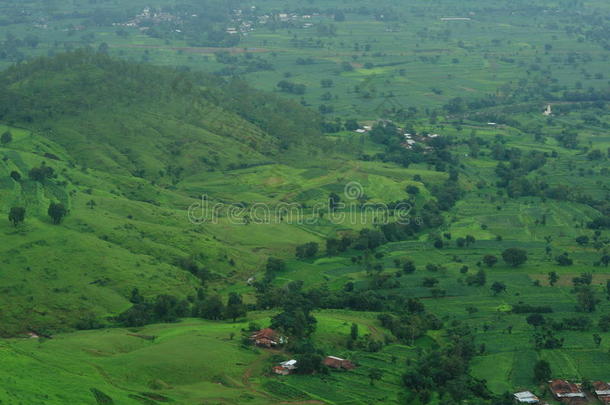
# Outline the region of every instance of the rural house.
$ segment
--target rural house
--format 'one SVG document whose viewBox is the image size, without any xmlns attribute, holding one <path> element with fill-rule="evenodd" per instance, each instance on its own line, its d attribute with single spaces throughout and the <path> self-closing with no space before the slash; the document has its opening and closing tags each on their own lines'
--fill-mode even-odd
<svg viewBox="0 0 610 405">
<path fill-rule="evenodd" d="M 593 384 L 595 391 L 596 397 L 597 395 L 598 400 L 604 404 L 610 404 L 610 383 L 608 383 L 600 381 L 597 381 L 593 383 Z"/>
<path fill-rule="evenodd" d="M 350 370 L 355 368 L 355 366 L 351 361 L 339 358 L 339 357 L 332 356 L 328 356 L 323 360 L 323 364 L 331 368 L 337 369 Z"/>
<path fill-rule="evenodd" d="M 250 339 L 255 345 L 268 348 L 274 347 L 285 343 L 285 338 L 278 333 L 274 330 L 270 328 L 267 328 L 260 330 L 251 335 Z"/>
<path fill-rule="evenodd" d="M 273 367 L 273 372 L 280 375 L 288 375 L 292 373 L 296 368 L 297 361 L 293 359 L 281 363 L 278 365 Z"/>
<path fill-rule="evenodd" d="M 537 404 L 540 402 L 539 398 L 529 391 L 525 391 L 523 392 L 519 392 L 514 394 L 515 401 L 520 404 Z"/>
<path fill-rule="evenodd" d="M 579 385 L 564 380 L 560 380 L 556 379 L 549 382 L 549 386 L 555 398 L 563 403 L 570 405 L 579 405 L 588 403 L 585 393 L 582 390 Z"/>
</svg>

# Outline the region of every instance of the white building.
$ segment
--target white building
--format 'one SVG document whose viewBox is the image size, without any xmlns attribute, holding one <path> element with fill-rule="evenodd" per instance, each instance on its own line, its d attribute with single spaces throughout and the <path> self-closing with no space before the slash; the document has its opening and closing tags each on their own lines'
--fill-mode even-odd
<svg viewBox="0 0 610 405">
<path fill-rule="evenodd" d="M 529 391 L 525 391 L 523 392 L 519 392 L 514 394 L 514 396 L 515 400 L 519 403 L 526 404 L 537 404 L 540 402 L 538 397 Z"/>
</svg>

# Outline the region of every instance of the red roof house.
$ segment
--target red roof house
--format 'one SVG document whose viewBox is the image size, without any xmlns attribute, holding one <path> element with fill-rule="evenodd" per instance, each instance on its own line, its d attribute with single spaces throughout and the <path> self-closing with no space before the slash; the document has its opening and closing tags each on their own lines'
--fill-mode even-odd
<svg viewBox="0 0 610 405">
<path fill-rule="evenodd" d="M 610 404 L 610 383 L 608 383 L 600 381 L 597 381 L 593 383 L 593 384 L 597 398 L 603 403 L 606 404 Z"/>
<path fill-rule="evenodd" d="M 339 369 L 350 370 L 355 368 L 355 366 L 351 361 L 339 358 L 339 357 L 332 356 L 328 356 L 323 360 L 323 364 L 330 368 Z"/>
<path fill-rule="evenodd" d="M 549 386 L 555 398 L 564 403 L 570 405 L 583 405 L 588 403 L 585 393 L 582 390 L 578 385 L 571 383 L 565 380 L 561 380 L 557 379 L 549 382 Z"/>
<path fill-rule="evenodd" d="M 269 327 L 264 329 L 260 330 L 251 335 L 250 340 L 254 342 L 255 345 L 270 348 L 284 343 L 284 339 L 279 333 Z"/>
</svg>

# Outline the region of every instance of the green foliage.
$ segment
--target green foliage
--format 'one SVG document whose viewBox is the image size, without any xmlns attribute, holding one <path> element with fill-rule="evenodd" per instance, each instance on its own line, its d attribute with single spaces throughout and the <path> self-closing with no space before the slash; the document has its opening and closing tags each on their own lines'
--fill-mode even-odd
<svg viewBox="0 0 610 405">
<path fill-rule="evenodd" d="M 550 365 L 547 361 L 543 360 L 539 360 L 534 367 L 534 381 L 539 384 L 545 383 L 551 379 L 552 373 Z"/>
<path fill-rule="evenodd" d="M 5 131 L 0 137 L 0 143 L 1 143 L 4 145 L 6 145 L 13 141 L 13 136 L 11 132 L 9 131 Z"/>
<path fill-rule="evenodd" d="M 65 206 L 61 203 L 51 202 L 48 208 L 47 212 L 50 217 L 55 225 L 60 224 L 66 215 L 67 215 L 68 211 Z"/>
<path fill-rule="evenodd" d="M 527 261 L 527 253 L 524 249 L 516 248 L 508 248 L 502 252 L 502 257 L 504 261 L 508 264 L 513 267 L 517 267 L 523 264 Z"/>
<path fill-rule="evenodd" d="M 16 227 L 17 226 L 25 220 L 26 211 L 25 208 L 21 207 L 12 207 L 10 210 L 8 217 L 9 221 Z"/>
</svg>

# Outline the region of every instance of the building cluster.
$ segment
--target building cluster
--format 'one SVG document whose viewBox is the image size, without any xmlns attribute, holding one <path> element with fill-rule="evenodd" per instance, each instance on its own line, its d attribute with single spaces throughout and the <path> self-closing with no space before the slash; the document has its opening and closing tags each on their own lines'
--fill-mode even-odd
<svg viewBox="0 0 610 405">
<path fill-rule="evenodd" d="M 345 370 L 347 371 L 356 368 L 355 364 L 348 360 L 344 359 L 334 356 L 328 356 L 321 362 L 328 367 L 337 370 Z M 291 359 L 292 360 L 285 361 L 278 364 L 272 368 L 273 373 L 283 376 L 291 374 L 298 368 L 297 360 Z"/>
<path fill-rule="evenodd" d="M 368 132 L 372 130 L 372 127 L 366 125 L 361 128 L 356 129 L 355 132 L 358 133 L 363 134 Z"/>
<path fill-rule="evenodd" d="M 435 133 L 431 134 L 417 134 L 403 133 L 404 140 L 402 146 L 407 149 L 411 149 L 418 143 L 426 143 L 432 139 L 440 137 L 440 135 Z M 424 147 L 425 150 L 428 147 Z"/>
<path fill-rule="evenodd" d="M 588 396 L 581 384 L 572 383 L 566 380 L 554 379 L 549 382 L 549 388 L 554 399 L 566 405 L 583 405 L 600 402 L 603 404 L 610 404 L 610 383 L 598 381 L 592 383 L 592 391 Z M 538 397 L 529 391 L 514 393 L 515 402 L 519 404 L 543 404 Z"/>
<path fill-rule="evenodd" d="M 180 22 L 180 17 L 177 16 L 170 13 L 157 11 L 154 10 L 149 7 L 145 7 L 141 12 L 131 19 L 125 22 L 118 23 L 114 23 L 113 26 L 118 26 L 138 28 L 143 31 L 148 29 L 150 25 L 160 24 L 166 22 Z M 197 15 L 192 15 L 192 17 L 197 17 Z"/>
<path fill-rule="evenodd" d="M 287 338 L 278 332 L 271 328 L 265 328 L 251 334 L 250 341 L 257 346 L 268 349 L 275 348 L 287 343 Z M 338 370 L 351 370 L 357 367 L 355 364 L 349 360 L 334 356 L 326 356 L 321 363 L 330 368 Z M 298 367 L 297 360 L 291 359 L 280 363 L 272 367 L 272 372 L 279 375 L 288 375 L 293 373 Z"/>
</svg>

